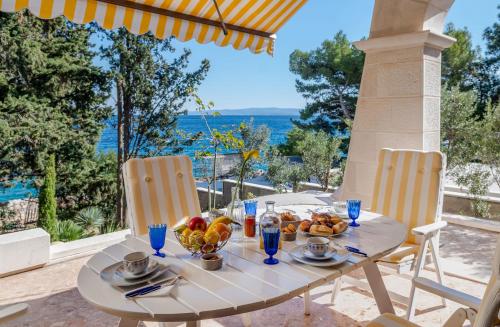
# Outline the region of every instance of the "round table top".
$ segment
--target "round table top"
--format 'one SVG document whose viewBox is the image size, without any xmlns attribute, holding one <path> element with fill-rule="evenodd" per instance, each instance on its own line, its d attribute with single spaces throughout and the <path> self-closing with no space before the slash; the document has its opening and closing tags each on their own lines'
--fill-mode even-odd
<svg viewBox="0 0 500 327">
<path fill-rule="evenodd" d="M 228 243 L 221 252 L 224 258 L 224 267 L 217 271 L 206 271 L 201 268 L 200 259 L 192 256 L 179 244 L 171 231 L 167 232 L 166 244 L 162 251 L 168 255 L 164 258 L 152 257 L 156 260 L 169 265 L 168 273 L 172 275 L 182 275 L 183 279 L 166 295 L 125 299 L 124 292 L 127 290 L 113 287 L 101 279 L 99 273 L 105 268 L 121 260 L 127 253 L 138 251 L 153 252 L 149 244 L 148 236 L 130 237 L 118 244 L 113 245 L 94 255 L 81 270 L 78 277 L 78 288 L 83 298 L 101 310 L 121 317 L 147 321 L 190 321 L 214 318 L 258 310 L 283 302 L 372 262 L 386 255 L 399 246 L 406 238 L 406 226 L 394 220 L 371 212 L 363 212 L 358 220 L 362 226 L 351 229 L 341 236 L 335 238 L 335 243 L 340 246 L 351 245 L 369 254 L 368 258 L 352 254 L 348 261 L 340 265 L 327 268 L 306 265 L 293 260 L 289 253 L 293 248 L 306 242 L 306 238 L 300 234 L 294 242 L 283 242 L 283 249 L 275 256 L 281 262 L 274 266 L 264 265 L 262 260 L 267 257 L 263 250 L 260 250 L 258 240 Z M 318 207 L 317 203 L 312 205 L 285 205 L 277 207 L 277 211 L 291 209 L 297 212 L 304 219 L 309 217 L 303 216 Z"/>
</svg>

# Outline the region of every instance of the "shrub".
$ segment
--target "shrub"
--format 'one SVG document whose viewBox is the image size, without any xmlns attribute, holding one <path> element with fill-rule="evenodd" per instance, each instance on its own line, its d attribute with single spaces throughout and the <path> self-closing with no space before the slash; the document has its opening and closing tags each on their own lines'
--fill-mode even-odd
<svg viewBox="0 0 500 327">
<path fill-rule="evenodd" d="M 279 193 L 286 192 L 286 187 L 290 185 L 295 193 L 299 191 L 300 182 L 304 181 L 308 178 L 303 165 L 298 163 L 293 163 L 285 157 L 275 148 L 271 148 L 266 154 L 266 158 L 268 163 L 267 178 L 277 190 Z"/>
<path fill-rule="evenodd" d="M 56 202 L 56 197 L 55 193 L 56 183 L 55 156 L 51 154 L 45 166 L 44 179 L 39 196 L 39 212 L 38 225 L 49 233 L 53 241 L 58 240 L 57 235 Z"/>
<path fill-rule="evenodd" d="M 107 219 L 101 227 L 100 229 L 100 233 L 103 234 L 111 233 L 120 230 L 120 227 L 117 222 L 112 219 Z"/>
<path fill-rule="evenodd" d="M 80 226 L 74 222 L 69 220 L 65 220 L 63 221 L 59 221 L 56 228 L 58 240 L 66 242 L 68 241 L 72 241 L 80 239 L 84 237 L 85 233 L 84 229 Z"/>
<path fill-rule="evenodd" d="M 316 132 L 307 131 L 304 138 L 299 144 L 299 148 L 304 164 L 305 172 L 311 177 L 316 178 L 326 192 L 330 183 L 330 179 L 331 175 L 330 171 L 334 160 L 340 159 L 340 153 L 339 148 L 341 144 L 341 139 L 336 137 L 331 136 L 322 131 Z"/>
<path fill-rule="evenodd" d="M 87 235 L 89 236 L 98 234 L 105 221 L 103 213 L 99 208 L 95 207 L 89 207 L 81 210 L 79 212 L 75 218 L 75 222 L 81 227 L 86 230 Z"/>
</svg>

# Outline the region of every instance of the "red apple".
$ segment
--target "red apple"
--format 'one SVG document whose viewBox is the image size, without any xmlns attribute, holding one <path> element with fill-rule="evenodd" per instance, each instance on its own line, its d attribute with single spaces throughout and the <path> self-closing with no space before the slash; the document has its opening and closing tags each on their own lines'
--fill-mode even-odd
<svg viewBox="0 0 500 327">
<path fill-rule="evenodd" d="M 197 230 L 205 231 L 207 229 L 207 225 L 204 219 L 200 217 L 194 217 L 189 220 L 188 226 L 192 231 Z"/>
</svg>

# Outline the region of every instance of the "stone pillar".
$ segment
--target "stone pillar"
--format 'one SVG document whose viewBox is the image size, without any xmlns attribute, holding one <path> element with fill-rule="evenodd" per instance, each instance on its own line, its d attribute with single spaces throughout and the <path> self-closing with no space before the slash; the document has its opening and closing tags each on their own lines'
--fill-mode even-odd
<svg viewBox="0 0 500 327">
<path fill-rule="evenodd" d="M 352 198 L 362 199 L 365 208 L 370 206 L 379 150 L 383 148 L 428 150 L 440 150 L 440 99 L 441 77 L 441 51 L 452 44 L 455 39 L 429 31 L 411 33 L 372 38 L 354 43 L 357 47 L 366 53 L 364 68 L 349 149 L 348 158 L 341 198 L 345 199 Z"/>
</svg>

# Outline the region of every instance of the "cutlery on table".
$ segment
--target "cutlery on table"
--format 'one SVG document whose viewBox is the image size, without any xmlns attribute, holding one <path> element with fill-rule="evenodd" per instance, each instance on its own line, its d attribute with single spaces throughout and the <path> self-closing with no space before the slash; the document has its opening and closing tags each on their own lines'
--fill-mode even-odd
<svg viewBox="0 0 500 327">
<path fill-rule="evenodd" d="M 171 286 L 175 284 L 178 280 L 182 278 L 182 276 L 177 276 L 151 285 L 149 285 L 133 290 L 129 292 L 125 293 L 125 297 L 128 298 L 133 298 L 139 296 L 145 295 L 159 290 L 165 287 Z"/>
<path fill-rule="evenodd" d="M 368 255 L 364 252 L 354 247 L 348 246 L 344 246 L 345 249 L 350 252 L 361 255 L 365 257 L 368 257 Z"/>
</svg>

